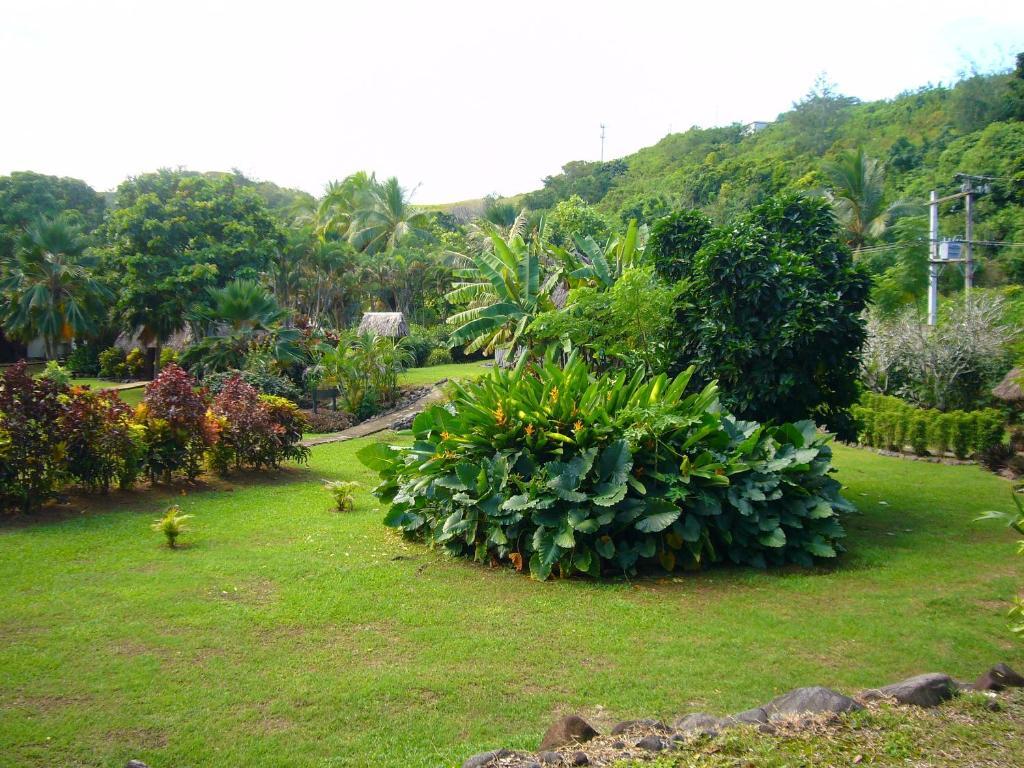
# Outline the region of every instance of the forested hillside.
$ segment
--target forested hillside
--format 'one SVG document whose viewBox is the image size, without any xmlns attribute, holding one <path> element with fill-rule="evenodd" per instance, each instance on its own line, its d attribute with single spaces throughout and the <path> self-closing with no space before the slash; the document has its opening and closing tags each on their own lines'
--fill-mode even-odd
<svg viewBox="0 0 1024 768">
<path fill-rule="evenodd" d="M 823 192 L 836 187 L 827 167 L 859 149 L 879 170 L 882 197 L 875 204 L 880 212 L 896 204 L 884 230 L 866 238 L 861 247 L 895 242 L 912 243 L 926 235 L 926 203 L 930 189 L 946 194 L 957 190 L 962 182 L 957 173 L 987 176 L 988 193 L 979 198 L 976 210 L 975 239 L 996 242 L 1023 242 L 1024 234 L 1024 58 L 1018 57 L 1016 69 L 1007 73 L 973 76 L 952 86 L 928 86 L 884 101 L 863 102 L 839 94 L 821 78 L 809 94 L 770 124 L 755 133 L 738 124 L 672 134 L 633 155 L 603 163 L 569 162 L 560 174 L 545 179 L 543 188 L 525 195 L 524 203 L 533 210 L 578 208 L 581 202 L 591 204 L 615 229 L 634 217 L 648 223 L 675 208 L 698 208 L 720 223 L 775 193 L 786 191 Z M 1024 249 L 994 245 L 981 248 L 980 283 L 1024 282 Z M 954 205 L 942 209 L 941 235 L 954 236 L 963 232 L 963 210 Z M 893 248 L 872 255 L 878 272 L 896 263 L 903 251 Z"/>
</svg>

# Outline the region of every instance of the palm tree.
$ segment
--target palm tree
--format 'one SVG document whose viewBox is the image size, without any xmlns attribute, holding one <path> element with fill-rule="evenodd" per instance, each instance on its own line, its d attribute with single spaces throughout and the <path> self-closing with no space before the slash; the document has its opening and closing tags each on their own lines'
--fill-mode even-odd
<svg viewBox="0 0 1024 768">
<path fill-rule="evenodd" d="M 526 243 L 518 232 L 504 241 L 496 232 L 489 234 L 490 246 L 473 255 L 451 254 L 458 263 L 467 263 L 471 266 L 454 270 L 458 280 L 445 298 L 453 304 L 469 304 L 468 308 L 449 317 L 447 323 L 457 326 L 450 338 L 452 344 L 465 344 L 466 353 L 482 350 L 489 355 L 501 348 L 512 350 L 533 318 L 541 312 L 554 308 L 550 293 L 562 273 L 558 268 L 541 284 L 541 253 L 544 249 L 543 237 L 539 236 Z"/>
<path fill-rule="evenodd" d="M 399 185 L 397 178 L 392 177 L 381 183 L 373 182 L 358 194 L 358 206 L 352 218 L 348 233 L 349 241 L 359 250 L 371 254 L 392 250 L 406 238 L 416 235 L 428 238 L 429 215 L 424 212 L 415 210 L 409 202 L 406 191 Z"/>
<path fill-rule="evenodd" d="M 277 362 L 295 362 L 301 359 L 301 353 L 296 344 L 300 335 L 296 329 L 280 327 L 289 316 L 290 311 L 281 307 L 272 293 L 255 281 L 238 279 L 220 288 L 207 289 L 208 303 L 193 310 L 188 317 L 197 336 L 202 337 L 183 354 L 183 361 L 207 372 L 241 367 L 254 342 L 260 341 Z"/>
<path fill-rule="evenodd" d="M 867 244 L 881 239 L 895 218 L 911 211 L 912 206 L 901 200 L 886 205 L 885 198 L 885 165 L 881 161 L 867 156 L 861 148 L 840 154 L 834 161 L 824 163 L 823 170 L 833 188 L 826 193 L 833 204 L 837 219 L 847 231 L 847 242 L 853 249 L 858 250 Z"/>
<path fill-rule="evenodd" d="M 28 227 L 21 238 L 15 254 L 2 265 L 0 291 L 7 299 L 3 317 L 4 330 L 25 340 L 37 336 L 43 337 L 48 357 L 55 357 L 59 343 L 69 341 L 78 336 L 94 335 L 106 311 L 106 302 L 112 298 L 112 293 L 94 277 L 91 270 L 97 262 L 87 251 L 81 230 L 73 220 L 64 215 L 51 219 L 41 219 Z"/>
</svg>

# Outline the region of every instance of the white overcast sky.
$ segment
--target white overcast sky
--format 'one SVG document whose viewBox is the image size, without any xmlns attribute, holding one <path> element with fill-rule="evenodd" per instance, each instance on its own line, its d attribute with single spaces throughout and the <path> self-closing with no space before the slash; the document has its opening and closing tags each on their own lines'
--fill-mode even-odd
<svg viewBox="0 0 1024 768">
<path fill-rule="evenodd" d="M 1014 53 L 1024 49 L 1024 1 L 926 2 L 677 2 L 571 0 L 369 2 L 136 0 L 132 2 L 0 0 L 0 174 L 24 169 L 82 178 L 100 190 L 113 189 L 124 177 L 164 167 L 216 170 L 240 169 L 250 176 L 318 193 L 326 182 L 361 169 L 398 177 L 420 204 L 531 190 L 569 159 L 598 159 L 600 124 L 607 124 L 606 158 L 621 156 L 692 125 L 706 126 L 773 118 L 806 92 L 822 70 L 843 92 L 864 99 L 887 97 L 930 82 L 949 82 L 973 60 L 984 69 L 1011 65 Z"/>
</svg>

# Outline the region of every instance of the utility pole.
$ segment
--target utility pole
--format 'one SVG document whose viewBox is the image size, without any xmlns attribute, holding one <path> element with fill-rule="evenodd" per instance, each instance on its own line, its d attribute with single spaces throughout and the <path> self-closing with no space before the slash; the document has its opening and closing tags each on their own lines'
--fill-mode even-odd
<svg viewBox="0 0 1024 768">
<path fill-rule="evenodd" d="M 600 124 L 601 132 L 600 138 L 601 140 L 601 148 L 600 159 L 603 164 L 604 161 L 604 154 L 605 136 L 606 138 L 605 129 L 606 128 L 605 124 Z"/>
<path fill-rule="evenodd" d="M 967 176 L 964 183 L 965 207 L 965 297 L 969 299 L 974 280 L 973 242 L 973 192 L 971 176 Z"/>
<path fill-rule="evenodd" d="M 928 303 L 928 326 L 935 326 L 937 322 L 938 294 L 938 285 L 940 269 L 939 257 L 938 227 L 939 215 L 937 193 L 933 189 L 930 193 L 929 202 L 929 280 Z"/>
<path fill-rule="evenodd" d="M 937 324 L 938 292 L 938 281 L 943 265 L 951 263 L 964 263 L 965 299 L 969 300 L 973 286 L 975 265 L 973 255 L 973 209 L 974 197 L 979 193 L 984 193 L 988 190 L 984 185 L 976 190 L 973 186 L 972 177 L 966 174 L 957 174 L 965 179 L 960 192 L 939 198 L 934 190 L 929 195 L 929 259 L 928 320 L 929 327 Z M 961 198 L 965 199 L 965 228 L 963 241 L 939 242 L 939 203 L 955 200 Z"/>
</svg>

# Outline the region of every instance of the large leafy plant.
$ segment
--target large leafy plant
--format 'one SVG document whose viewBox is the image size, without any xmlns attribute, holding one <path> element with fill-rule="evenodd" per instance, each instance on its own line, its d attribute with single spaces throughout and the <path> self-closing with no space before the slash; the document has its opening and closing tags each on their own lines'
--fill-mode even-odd
<svg viewBox="0 0 1024 768">
<path fill-rule="evenodd" d="M 522 362 L 513 370 L 496 369 L 477 381 L 453 385 L 451 403 L 426 410 L 413 421 L 414 442 L 409 448 L 374 444 L 359 451 L 359 458 L 383 477 L 374 493 L 390 506 L 384 523 L 457 555 L 511 562 L 542 581 L 552 574 L 634 572 L 642 563 L 659 563 L 667 570 L 723 561 L 762 567 L 793 562 L 810 567 L 816 557 L 834 557 L 844 533 L 838 514 L 850 508 L 831 475 L 829 439 L 816 433 L 812 422 L 768 426 L 738 421 L 720 409 L 715 384 L 687 395 L 692 369 L 673 379 L 622 373 L 592 377 L 583 361 L 573 354 L 563 368 L 550 356 L 535 366 Z"/>
</svg>

